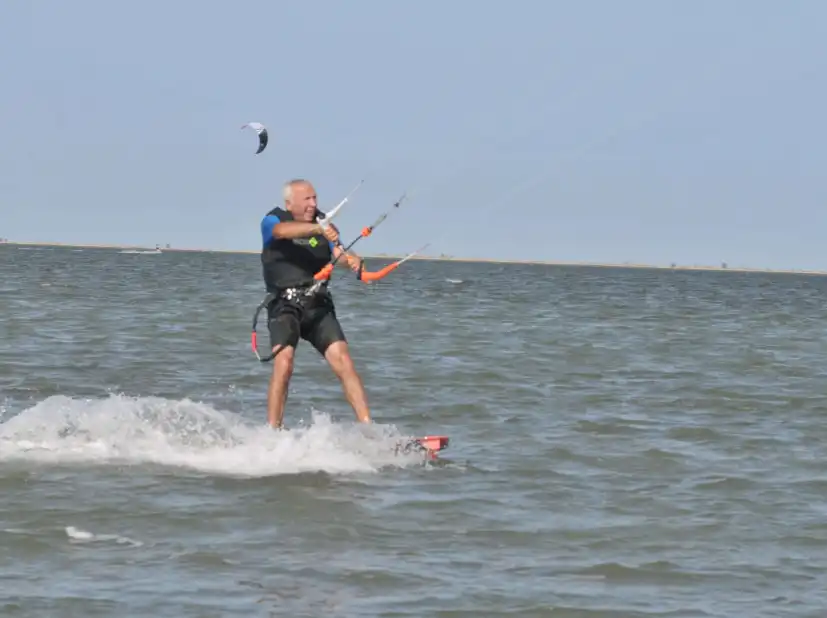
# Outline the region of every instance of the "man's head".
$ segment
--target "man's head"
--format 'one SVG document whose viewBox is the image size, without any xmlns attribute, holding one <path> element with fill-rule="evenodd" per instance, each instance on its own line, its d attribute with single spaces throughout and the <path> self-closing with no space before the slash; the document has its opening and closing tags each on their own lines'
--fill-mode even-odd
<svg viewBox="0 0 827 618">
<path fill-rule="evenodd" d="M 296 221 L 309 222 L 315 221 L 317 205 L 317 198 L 315 190 L 312 184 L 308 181 L 301 179 L 294 179 L 284 184 L 283 191 L 283 197 L 286 210 L 290 212 Z"/>
</svg>

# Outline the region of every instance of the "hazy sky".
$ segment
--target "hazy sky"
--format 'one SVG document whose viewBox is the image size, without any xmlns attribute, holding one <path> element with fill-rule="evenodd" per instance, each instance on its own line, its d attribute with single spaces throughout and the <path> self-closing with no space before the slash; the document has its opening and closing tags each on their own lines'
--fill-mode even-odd
<svg viewBox="0 0 827 618">
<path fill-rule="evenodd" d="M 14 240 L 153 244 L 224 249 L 259 249 L 261 217 L 278 202 L 281 182 L 298 175 L 314 181 L 324 208 L 334 205 L 364 177 L 367 181 L 337 222 L 348 241 L 407 189 L 413 198 L 358 247 L 361 253 L 407 252 L 431 241 L 429 253 L 498 258 L 766 266 L 827 268 L 827 120 L 827 3 L 822 0 L 579 1 L 479 0 L 218 1 L 4 0 L 0 4 L 0 138 L 0 236 Z M 272 136 L 268 150 L 256 157 L 256 134 L 239 129 L 247 121 L 265 122 Z"/>
</svg>

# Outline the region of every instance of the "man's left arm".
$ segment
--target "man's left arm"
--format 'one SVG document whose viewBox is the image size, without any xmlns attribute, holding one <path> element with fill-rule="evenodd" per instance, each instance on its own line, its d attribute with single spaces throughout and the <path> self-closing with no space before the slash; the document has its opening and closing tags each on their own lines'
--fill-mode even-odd
<svg viewBox="0 0 827 618">
<path fill-rule="evenodd" d="M 362 258 L 351 252 L 346 253 L 341 245 L 334 245 L 330 243 L 333 256 L 337 261 L 337 265 L 341 265 L 343 267 L 349 268 L 355 272 L 358 272 L 362 262 Z"/>
</svg>

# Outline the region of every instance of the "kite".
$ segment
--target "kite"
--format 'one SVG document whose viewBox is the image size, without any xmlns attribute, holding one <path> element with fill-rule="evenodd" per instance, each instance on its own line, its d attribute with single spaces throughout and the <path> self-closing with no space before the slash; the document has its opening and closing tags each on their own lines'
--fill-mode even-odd
<svg viewBox="0 0 827 618">
<path fill-rule="evenodd" d="M 263 124 L 256 122 L 251 122 L 242 126 L 241 129 L 250 128 L 256 131 L 259 141 L 259 147 L 255 154 L 261 153 L 266 147 L 268 143 L 268 133 L 266 128 Z"/>
</svg>

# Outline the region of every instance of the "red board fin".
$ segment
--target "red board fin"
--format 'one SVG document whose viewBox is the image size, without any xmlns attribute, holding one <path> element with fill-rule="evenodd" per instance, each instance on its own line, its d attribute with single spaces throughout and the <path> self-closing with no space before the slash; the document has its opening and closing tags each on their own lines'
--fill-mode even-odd
<svg viewBox="0 0 827 618">
<path fill-rule="evenodd" d="M 436 452 L 440 451 L 448 447 L 450 440 L 448 436 L 423 436 L 425 437 L 416 438 L 414 441 L 429 451 Z"/>
<path fill-rule="evenodd" d="M 437 453 L 442 450 L 448 447 L 450 440 L 448 436 L 425 436 L 417 438 L 412 438 L 404 445 L 401 443 L 397 445 L 397 452 L 401 451 L 407 453 L 414 449 L 424 452 L 428 458 L 433 460 L 437 458 Z"/>
</svg>

